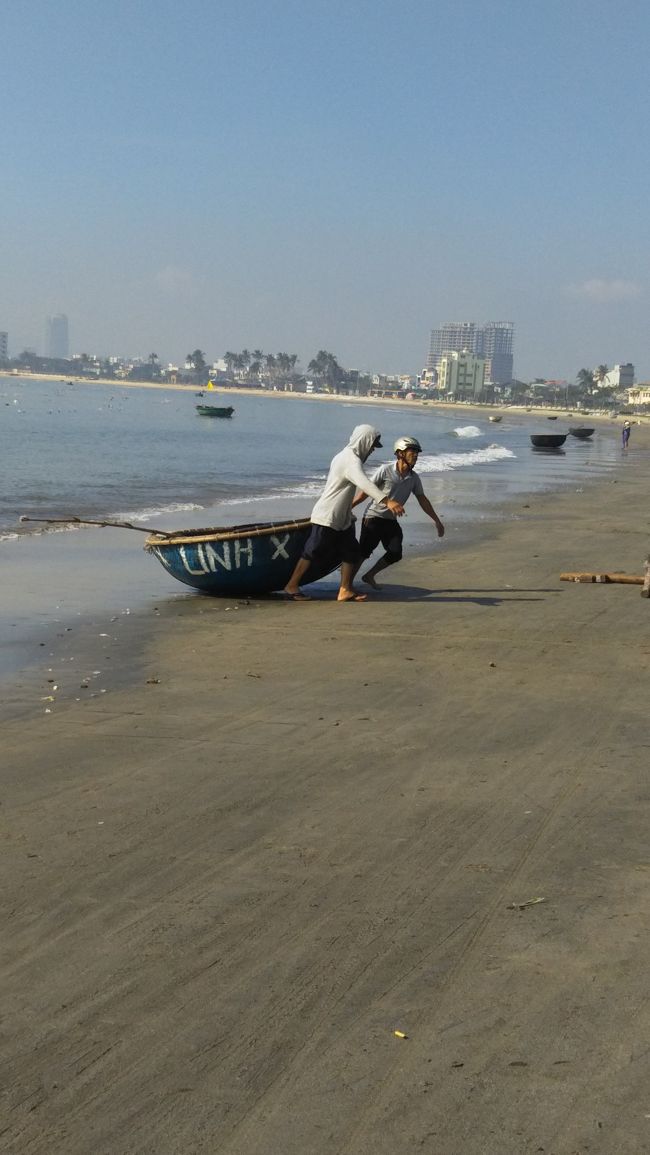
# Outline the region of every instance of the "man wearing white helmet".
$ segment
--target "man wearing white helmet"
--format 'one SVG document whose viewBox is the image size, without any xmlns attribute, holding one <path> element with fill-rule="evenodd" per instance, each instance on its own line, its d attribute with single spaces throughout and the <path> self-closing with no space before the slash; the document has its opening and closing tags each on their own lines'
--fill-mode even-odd
<svg viewBox="0 0 650 1155">
<path fill-rule="evenodd" d="M 310 570 L 317 576 L 327 574 L 340 565 L 341 575 L 337 601 L 365 601 L 368 595 L 357 593 L 353 587 L 353 581 L 362 559 L 354 528 L 354 519 L 351 512 L 353 499 L 360 486 L 365 486 L 380 508 L 390 510 L 392 518 L 401 516 L 404 511 L 400 502 L 378 487 L 364 471 L 363 465 L 375 448 L 381 448 L 380 431 L 370 425 L 365 424 L 355 427 L 346 447 L 333 458 L 323 492 L 311 512 L 312 530 L 284 592 L 287 597 L 295 601 L 310 600 L 299 588 Z"/>
<path fill-rule="evenodd" d="M 384 548 L 385 552 L 372 568 L 362 574 L 362 580 L 376 590 L 381 588 L 376 582 L 376 574 L 401 560 L 403 535 L 402 530 L 385 499 L 393 499 L 404 505 L 411 494 L 415 495 L 421 508 L 435 523 L 439 538 L 444 535 L 444 526 L 425 494 L 420 478 L 414 470 L 422 447 L 415 437 L 405 436 L 397 439 L 394 445 L 396 461 L 382 466 L 372 474 L 372 480 L 385 494 L 384 504 L 373 500 L 363 518 L 359 544 L 362 557 L 367 560 L 380 543 Z M 366 500 L 368 493 L 361 491 L 354 498 L 354 506 Z"/>
</svg>

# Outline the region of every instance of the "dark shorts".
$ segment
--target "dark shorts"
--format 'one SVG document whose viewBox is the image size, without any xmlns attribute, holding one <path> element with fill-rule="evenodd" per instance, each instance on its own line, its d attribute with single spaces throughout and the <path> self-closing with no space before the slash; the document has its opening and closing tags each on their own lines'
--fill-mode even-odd
<svg viewBox="0 0 650 1155">
<path fill-rule="evenodd" d="M 330 572 L 342 563 L 358 564 L 362 559 L 359 544 L 356 538 L 353 524 L 344 531 L 335 530 L 330 527 L 313 524 L 310 534 L 303 549 L 302 557 L 311 561 L 314 567 L 322 570 L 323 574 Z"/>
<path fill-rule="evenodd" d="M 359 544 L 361 555 L 364 559 L 369 558 L 376 548 L 381 544 L 391 562 L 398 562 L 402 557 L 403 532 L 396 520 L 392 518 L 372 517 L 363 518 Z"/>
</svg>

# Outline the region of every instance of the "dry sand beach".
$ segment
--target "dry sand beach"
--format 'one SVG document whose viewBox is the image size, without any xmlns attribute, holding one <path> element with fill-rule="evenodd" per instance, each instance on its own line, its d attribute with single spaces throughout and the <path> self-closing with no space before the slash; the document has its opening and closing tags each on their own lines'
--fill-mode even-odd
<svg viewBox="0 0 650 1155">
<path fill-rule="evenodd" d="M 123 687 L 83 702 L 61 702 L 51 715 L 30 713 L 18 690 L 2 732 L 2 997 L 0 1150 L 14 1155 L 184 1155 L 209 1151 L 238 1155 L 377 1155 L 398 1150 L 443 1155 L 638 1155 L 650 1145 L 648 980 L 648 819 L 650 604 L 634 587 L 560 584 L 562 570 L 622 570 L 641 574 L 650 539 L 646 499 L 650 437 L 642 427 L 616 475 L 578 491 L 532 498 L 479 543 L 400 564 L 386 593 L 360 605 L 183 599 L 120 647 Z"/>
</svg>

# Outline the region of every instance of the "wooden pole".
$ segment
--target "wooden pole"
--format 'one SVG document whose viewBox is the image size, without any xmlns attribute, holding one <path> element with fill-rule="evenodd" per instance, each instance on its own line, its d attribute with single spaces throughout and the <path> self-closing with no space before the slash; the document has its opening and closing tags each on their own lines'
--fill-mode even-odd
<svg viewBox="0 0 650 1155">
<path fill-rule="evenodd" d="M 560 573 L 560 580 L 578 583 L 590 583 L 605 584 L 614 583 L 621 584 L 644 585 L 645 580 L 649 580 L 647 574 L 645 579 L 643 575 L 632 575 L 624 573 L 610 572 L 602 573 L 576 572 Z M 644 596 L 650 596 L 650 591 L 649 593 Z"/>
<path fill-rule="evenodd" d="M 156 534 L 159 536 L 174 536 L 170 533 L 148 527 L 140 526 L 124 521 L 99 520 L 85 519 L 76 516 L 72 516 L 65 518 L 34 518 L 22 514 L 19 519 L 20 523 L 31 522 L 45 524 L 71 524 L 90 525 L 102 527 L 110 527 L 131 529 L 149 534 Z"/>
</svg>

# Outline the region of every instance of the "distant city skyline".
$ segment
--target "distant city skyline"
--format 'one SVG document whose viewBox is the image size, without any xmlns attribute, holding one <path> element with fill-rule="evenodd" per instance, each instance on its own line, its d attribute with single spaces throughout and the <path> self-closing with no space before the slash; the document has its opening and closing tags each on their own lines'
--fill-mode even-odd
<svg viewBox="0 0 650 1155">
<path fill-rule="evenodd" d="M 534 6 L 509 0 L 445 0 L 342 5 L 328 0 L 222 3 L 194 0 L 190 9 L 155 2 L 80 5 L 77 0 L 5 0 L 3 7 L 3 172 L 0 253 L 0 321 L 13 353 L 43 345 L 43 318 L 65 312 L 73 324 L 72 351 L 119 352 L 176 360 L 198 347 L 212 360 L 231 348 L 291 349 L 304 363 L 324 348 L 350 368 L 415 373 L 426 364 L 428 333 L 439 317 L 507 317 L 516 325 L 516 375 L 572 379 L 584 365 L 633 362 L 641 379 L 650 377 L 647 318 L 650 301 L 650 245 L 645 198 L 650 162 L 644 145 L 649 98 L 645 78 L 650 6 L 640 0 L 549 0 Z M 593 69 L 587 81 L 582 61 L 606 63 L 608 84 Z"/>
</svg>

